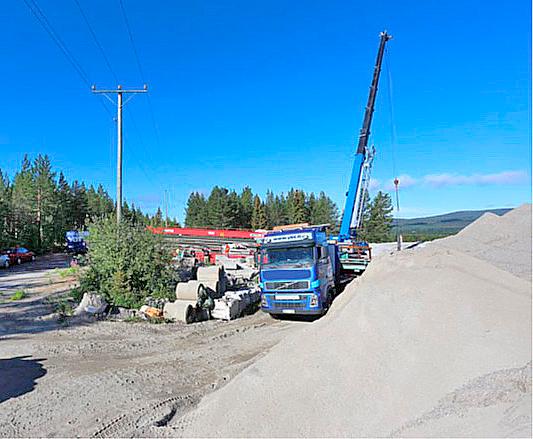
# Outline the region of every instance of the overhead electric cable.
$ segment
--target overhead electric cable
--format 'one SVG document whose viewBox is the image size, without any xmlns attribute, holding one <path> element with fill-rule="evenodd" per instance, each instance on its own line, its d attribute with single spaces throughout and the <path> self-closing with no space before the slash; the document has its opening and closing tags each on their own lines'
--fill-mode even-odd
<svg viewBox="0 0 533 439">
<path fill-rule="evenodd" d="M 135 58 L 140 77 L 143 83 L 146 83 L 144 72 L 137 49 L 135 44 L 132 30 L 124 5 L 123 0 L 119 0 L 119 4 L 128 34 L 129 38 Z M 158 145 L 160 146 L 159 130 L 158 126 L 156 122 L 155 115 L 150 95 L 147 93 L 148 104 L 151 120 Z"/>
<path fill-rule="evenodd" d="M 86 72 L 85 71 L 61 38 L 58 32 L 53 27 L 43 11 L 39 6 L 35 0 L 24 0 L 24 2 L 28 8 L 43 28 L 48 34 L 64 55 L 67 60 L 75 70 L 86 85 L 90 88 L 91 83 Z M 102 100 L 99 100 L 102 106 L 111 118 L 112 114 L 109 109 Z"/>
<path fill-rule="evenodd" d="M 112 67 L 103 47 L 99 41 L 94 30 L 91 25 L 86 14 L 85 13 L 79 1 L 80 0 L 74 0 L 74 1 L 78 8 L 84 20 L 84 21 L 88 28 L 93 40 L 95 44 L 99 50 L 109 70 L 117 83 L 120 82 L 117 75 Z"/>
</svg>

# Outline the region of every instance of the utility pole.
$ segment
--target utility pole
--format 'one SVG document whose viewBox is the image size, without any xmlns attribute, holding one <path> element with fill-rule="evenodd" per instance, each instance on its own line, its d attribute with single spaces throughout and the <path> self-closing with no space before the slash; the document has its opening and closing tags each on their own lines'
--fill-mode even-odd
<svg viewBox="0 0 533 439">
<path fill-rule="evenodd" d="M 92 93 L 102 94 L 114 104 L 115 102 L 107 94 L 116 93 L 117 95 L 117 179 L 116 202 L 117 224 L 120 224 L 122 213 L 122 157 L 123 147 L 122 124 L 122 107 L 137 93 L 146 93 L 148 90 L 146 83 L 142 89 L 123 89 L 121 85 L 117 85 L 117 89 L 97 90 L 95 85 L 92 86 Z M 129 93 L 133 95 L 123 103 L 123 93 Z"/>
</svg>

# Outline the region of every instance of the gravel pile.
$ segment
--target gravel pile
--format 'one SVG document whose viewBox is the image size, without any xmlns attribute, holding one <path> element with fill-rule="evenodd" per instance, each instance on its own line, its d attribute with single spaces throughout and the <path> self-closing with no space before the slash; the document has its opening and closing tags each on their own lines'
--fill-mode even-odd
<svg viewBox="0 0 533 439">
<path fill-rule="evenodd" d="M 525 204 L 501 216 L 490 213 L 487 213 L 455 235 L 438 241 L 441 246 L 455 249 L 484 260 L 502 269 L 510 272 L 531 282 L 532 270 L 531 260 L 532 248 L 531 232 L 532 224 L 532 204 Z"/>
<path fill-rule="evenodd" d="M 531 227 L 531 205 L 514 210 L 501 218 L 483 217 L 455 237 L 392 255 L 385 254 L 373 262 L 363 277 L 353 282 L 335 302 L 327 316 L 288 337 L 221 389 L 206 397 L 195 410 L 174 422 L 174 431 L 184 436 L 279 437 L 383 436 L 434 437 L 480 436 L 485 437 L 531 436 L 531 282 L 524 278 L 531 260 Z"/>
</svg>

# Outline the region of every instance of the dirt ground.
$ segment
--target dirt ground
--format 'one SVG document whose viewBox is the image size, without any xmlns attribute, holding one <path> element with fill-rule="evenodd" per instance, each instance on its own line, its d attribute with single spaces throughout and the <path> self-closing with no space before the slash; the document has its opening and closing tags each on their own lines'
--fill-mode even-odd
<svg viewBox="0 0 533 439">
<path fill-rule="evenodd" d="M 231 322 L 211 321 L 191 325 L 138 323 L 82 320 L 72 320 L 67 324 L 58 322 L 52 303 L 75 284 L 75 278 L 61 277 L 55 268 L 68 267 L 68 259 L 63 255 L 51 255 L 33 263 L 0 271 L 0 437 L 85 436 L 108 437 L 173 435 L 173 430 L 166 424 L 188 411 L 205 395 L 220 387 L 289 334 L 312 323 L 275 320 L 260 312 Z M 10 295 L 21 288 L 28 296 L 18 301 L 9 300 Z"/>
</svg>

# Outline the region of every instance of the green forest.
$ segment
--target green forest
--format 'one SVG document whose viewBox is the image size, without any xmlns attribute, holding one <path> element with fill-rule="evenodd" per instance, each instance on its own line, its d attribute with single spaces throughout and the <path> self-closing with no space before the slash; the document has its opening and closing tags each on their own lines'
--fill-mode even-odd
<svg viewBox="0 0 533 439">
<path fill-rule="evenodd" d="M 235 228 L 258 229 L 270 229 L 275 226 L 300 223 L 321 224 L 331 224 L 330 230 L 333 234 L 338 232 L 340 220 L 339 210 L 334 202 L 323 192 L 317 195 L 313 193 L 307 193 L 300 189 L 291 189 L 286 195 L 282 193 L 278 195 L 268 191 L 264 200 L 258 195 L 253 193 L 250 187 L 245 187 L 240 193 L 226 188 L 215 186 L 207 197 L 198 192 L 193 192 L 187 201 L 185 226 L 191 227 Z M 365 201 L 365 208 L 363 214 L 363 226 L 358 235 L 362 239 L 378 242 L 395 239 L 391 233 L 393 208 L 390 196 L 382 192 L 378 192 L 372 200 L 366 192 Z"/>
<path fill-rule="evenodd" d="M 332 200 L 323 192 L 317 195 L 297 189 L 291 189 L 286 195 L 282 193 L 278 195 L 268 191 L 264 200 L 258 195 L 253 193 L 250 187 L 245 187 L 240 193 L 221 187 L 215 186 L 208 197 L 198 192 L 193 192 L 190 196 L 187 203 L 185 225 L 189 227 L 203 227 L 261 229 L 267 229 L 280 225 L 300 223 L 325 224 L 337 225 L 339 216 L 338 208 Z"/>
<path fill-rule="evenodd" d="M 32 160 L 25 156 L 19 169 L 11 179 L 0 168 L 0 250 L 11 246 L 22 245 L 40 253 L 63 248 L 66 230 L 84 230 L 93 222 L 116 215 L 114 201 L 101 184 L 95 187 L 76 180 L 69 183 L 62 172 L 55 173 L 48 155 L 39 155 Z M 300 189 L 292 189 L 286 194 L 275 194 L 269 190 L 263 199 L 246 186 L 240 193 L 216 185 L 207 197 L 198 192 L 191 193 L 187 203 L 185 225 L 191 227 L 269 229 L 275 226 L 298 223 L 331 224 L 331 233 L 337 232 L 340 220 L 339 208 L 325 193 L 307 193 Z M 364 226 L 360 233 L 360 238 L 378 242 L 391 238 L 392 210 L 390 195 L 379 192 L 371 201 L 368 195 L 364 216 Z M 174 220 L 164 219 L 160 208 L 152 216 L 144 213 L 140 208 L 123 202 L 123 218 L 128 224 L 149 226 L 180 225 Z"/>
<path fill-rule="evenodd" d="M 39 155 L 32 161 L 25 155 L 19 171 L 11 179 L 0 168 L 0 250 L 15 245 L 22 245 L 38 252 L 44 252 L 62 248 L 65 240 L 65 233 L 69 230 L 83 230 L 93 221 L 114 215 L 115 210 L 114 201 L 102 186 L 95 187 L 76 180 L 69 183 L 62 172 L 58 174 L 53 171 L 50 159 L 45 155 Z M 145 215 L 139 208 L 126 202 L 123 206 L 123 217 L 131 223 L 158 226 L 163 225 L 163 217 L 160 208 L 154 216 Z"/>
</svg>

